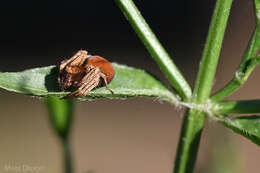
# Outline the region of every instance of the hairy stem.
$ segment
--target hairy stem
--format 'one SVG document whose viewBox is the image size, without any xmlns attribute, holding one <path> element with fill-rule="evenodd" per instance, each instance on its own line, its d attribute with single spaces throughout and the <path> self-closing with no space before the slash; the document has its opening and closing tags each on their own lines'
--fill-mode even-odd
<svg viewBox="0 0 260 173">
<path fill-rule="evenodd" d="M 202 60 L 198 74 L 193 95 L 192 102 L 196 104 L 205 104 L 209 98 L 212 87 L 218 61 L 227 21 L 232 3 L 232 0 L 217 0 L 207 39 L 205 47 L 203 53 Z M 182 126 L 182 130 L 178 146 L 174 172 L 177 173 L 192 173 L 194 166 L 197 156 L 197 151 L 198 151 L 201 133 L 204 125 L 205 113 L 195 109 L 188 110 Z"/>
</svg>

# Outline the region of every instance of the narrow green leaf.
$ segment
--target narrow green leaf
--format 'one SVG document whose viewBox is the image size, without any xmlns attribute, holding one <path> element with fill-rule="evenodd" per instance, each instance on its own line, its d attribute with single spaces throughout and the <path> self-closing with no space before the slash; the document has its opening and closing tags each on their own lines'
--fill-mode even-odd
<svg viewBox="0 0 260 173">
<path fill-rule="evenodd" d="M 254 6 L 255 4 L 254 8 L 255 7 L 254 11 L 255 9 L 255 20 L 258 27 L 260 24 L 260 0 L 254 0 Z"/>
<path fill-rule="evenodd" d="M 166 51 L 157 38 L 155 34 L 154 34 L 149 26 L 132 0 L 117 0 L 115 1 L 122 11 L 130 24 L 137 34 L 147 49 L 166 76 L 169 80 L 169 81 L 178 93 L 182 99 L 186 101 L 189 100 L 192 94 L 192 91 L 188 83 L 183 76 Z"/>
<path fill-rule="evenodd" d="M 214 113 L 218 115 L 231 114 L 253 114 L 260 113 L 260 100 L 241 100 L 239 101 L 225 101 L 216 103 L 216 104 L 214 107 Z"/>
<path fill-rule="evenodd" d="M 245 82 L 251 73 L 253 69 L 258 65 L 256 64 L 255 65 L 251 64 L 252 66 L 248 68 L 249 63 L 253 63 L 249 61 L 255 58 L 259 49 L 260 45 L 260 0 L 254 0 L 254 4 L 255 6 L 254 10 L 255 14 L 255 19 L 256 25 L 255 30 L 252 35 L 245 52 L 239 67 L 236 72 L 233 78 L 226 86 L 215 93 L 211 98 L 214 101 L 219 101 L 230 95 L 241 87 Z M 258 59 L 257 61 L 256 59 L 255 63 L 259 63 Z"/>
<path fill-rule="evenodd" d="M 243 136 L 250 140 L 254 143 L 260 146 L 260 116 L 241 116 L 243 117 L 231 118 L 233 119 L 225 118 L 224 118 L 220 120 L 226 127 L 230 128 L 235 132 L 242 135 Z"/>
<path fill-rule="evenodd" d="M 92 91 L 85 97 L 80 98 L 84 100 L 88 99 L 103 98 L 122 98 L 138 96 L 159 97 L 168 101 L 173 102 L 177 101 L 176 97 L 163 85 L 153 77 L 144 71 L 139 69 L 113 63 L 114 68 L 116 73 L 114 78 L 108 86 L 115 92 L 112 94 L 104 87 L 98 88 Z M 61 97 L 66 95 L 70 92 L 60 92 L 57 81 L 58 73 L 58 68 L 55 66 L 47 66 L 49 67 L 44 67 L 32 69 L 20 72 L 10 72 L 0 73 L 0 87 L 9 91 L 36 96 L 46 97 L 47 96 L 56 96 Z"/>
<path fill-rule="evenodd" d="M 192 102 L 194 104 L 204 104 L 208 101 L 212 88 L 214 78 L 222 44 L 227 23 L 228 18 L 232 4 L 232 0 L 217 0 L 213 16 L 211 22 L 204 50 L 203 51 L 202 60 L 200 64 L 199 71 L 196 80 L 193 93 Z M 174 173 L 192 173 L 194 168 L 200 141 L 201 134 L 204 126 L 205 117 L 205 113 L 197 109 L 188 110 L 182 125 L 181 136 L 180 134 L 179 141 L 175 163 Z"/>
<path fill-rule="evenodd" d="M 193 99 L 196 103 L 203 104 L 205 103 L 210 95 L 215 75 L 218 62 L 220 55 L 221 48 L 224 36 L 229 15 L 232 3 L 232 0 L 217 0 L 216 4 L 209 30 L 208 35 L 202 57 L 202 60 L 200 64 L 199 70 L 195 84 L 193 95 Z"/>
</svg>

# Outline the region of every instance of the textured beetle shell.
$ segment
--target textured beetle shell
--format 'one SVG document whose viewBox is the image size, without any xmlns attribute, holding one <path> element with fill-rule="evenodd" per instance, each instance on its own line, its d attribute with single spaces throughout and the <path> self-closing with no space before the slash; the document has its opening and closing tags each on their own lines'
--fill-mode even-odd
<svg viewBox="0 0 260 173">
<path fill-rule="evenodd" d="M 115 73 L 114 69 L 110 62 L 105 59 L 105 58 L 98 56 L 93 56 L 89 57 L 87 61 L 86 66 L 91 65 L 95 67 L 98 67 L 103 74 L 107 77 L 107 83 L 109 84 L 113 78 Z"/>
</svg>

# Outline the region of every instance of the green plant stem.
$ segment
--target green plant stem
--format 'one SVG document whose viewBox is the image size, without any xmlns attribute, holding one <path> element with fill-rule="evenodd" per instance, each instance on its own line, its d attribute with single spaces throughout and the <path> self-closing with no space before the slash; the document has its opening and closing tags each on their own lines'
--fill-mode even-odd
<svg viewBox="0 0 260 173">
<path fill-rule="evenodd" d="M 74 110 L 74 100 L 61 99 L 58 97 L 48 97 L 45 101 L 46 105 L 48 109 L 49 115 L 51 121 L 50 121 L 57 135 L 62 143 L 64 160 L 64 172 L 67 173 L 72 173 L 73 171 L 72 167 L 71 150 L 70 152 L 69 134 L 73 116 Z"/>
<path fill-rule="evenodd" d="M 72 173 L 73 171 L 72 163 L 71 152 L 71 147 L 68 139 L 66 139 L 62 141 L 63 146 L 64 160 L 64 170 L 65 168 L 64 172 L 67 173 Z"/>
<path fill-rule="evenodd" d="M 200 137 L 204 123 L 205 115 L 206 114 L 194 109 L 192 109 L 187 110 L 182 126 L 181 133 L 181 134 L 179 138 L 179 142 L 176 156 L 175 161 L 174 173 L 192 173 L 194 168 L 195 163 L 196 161 L 197 153 L 200 141 Z"/>
<path fill-rule="evenodd" d="M 207 39 L 205 47 L 203 53 L 202 60 L 198 74 L 192 99 L 193 103 L 198 104 L 205 104 L 209 98 L 212 87 L 220 52 L 223 39 L 228 18 L 230 10 L 232 4 L 232 0 L 217 0 Z M 178 146 L 174 172 L 177 173 L 191 173 L 193 170 L 197 155 L 200 139 L 201 134 L 204 124 L 205 117 L 205 113 L 198 110 L 193 109 L 186 112 L 187 113 L 182 126 L 182 130 Z"/>
<path fill-rule="evenodd" d="M 223 88 L 215 93 L 211 98 L 214 101 L 218 101 L 228 96 L 238 89 L 244 84 L 251 73 L 253 69 L 252 68 L 248 68 L 248 65 L 251 59 L 255 58 L 255 57 L 260 45 L 260 27 L 258 26 L 257 26 L 254 32 L 248 45 L 248 47 L 244 55 L 241 63 L 232 80 Z M 255 65 L 254 68 L 256 67 Z"/>
<path fill-rule="evenodd" d="M 159 66 L 160 68 L 164 73 L 172 85 L 183 100 L 189 100 L 192 94 L 191 89 L 189 85 L 173 62 L 170 57 L 166 51 L 160 43 L 144 19 L 135 5 L 132 0 L 116 0 L 117 5 L 118 5 L 128 20 L 131 25 L 150 53 Z"/>
<path fill-rule="evenodd" d="M 231 114 L 245 114 L 260 113 L 260 100 L 242 100 L 240 101 L 232 101 L 218 102 L 216 106 L 215 107 L 214 113 L 218 115 Z"/>
</svg>

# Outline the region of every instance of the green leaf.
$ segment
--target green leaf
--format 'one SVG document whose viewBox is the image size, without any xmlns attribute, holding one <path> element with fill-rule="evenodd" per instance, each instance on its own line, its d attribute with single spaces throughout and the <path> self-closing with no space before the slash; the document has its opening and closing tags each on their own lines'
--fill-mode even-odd
<svg viewBox="0 0 260 173">
<path fill-rule="evenodd" d="M 255 10 L 255 19 L 256 25 L 255 30 L 252 35 L 247 47 L 246 51 L 245 51 L 241 62 L 239 67 L 236 72 L 233 78 L 226 86 L 215 93 L 211 98 L 214 101 L 219 101 L 230 95 L 241 87 L 245 82 L 251 73 L 254 68 L 259 64 L 259 57 L 257 57 L 256 56 L 260 46 L 260 0 L 254 0 Z M 252 59 L 256 58 L 256 60 L 252 60 Z"/>
<path fill-rule="evenodd" d="M 260 24 L 260 0 L 254 0 L 254 4 L 255 10 L 254 8 L 255 12 L 255 20 L 258 27 Z"/>
<path fill-rule="evenodd" d="M 230 128 L 235 132 L 242 135 L 243 136 L 250 140 L 254 143 L 260 146 L 260 116 L 241 116 L 243 117 L 231 118 L 233 119 L 225 118 L 224 118 L 220 120 L 226 127 Z"/>
<path fill-rule="evenodd" d="M 89 93 L 86 97 L 80 97 L 84 100 L 88 99 L 101 98 L 122 98 L 138 96 L 159 97 L 168 101 L 173 102 L 177 101 L 176 97 L 163 85 L 153 77 L 144 71 L 139 69 L 113 63 L 113 66 L 115 70 L 115 76 L 109 86 L 114 92 L 112 95 L 105 87 L 95 89 Z M 47 96 L 55 96 L 62 97 L 68 94 L 70 92 L 60 92 L 59 89 L 57 80 L 58 74 L 58 68 L 55 66 L 47 66 L 49 67 L 44 67 L 27 70 L 20 72 L 5 72 L 0 73 L 0 87 L 9 91 L 36 96 L 46 97 Z"/>
<path fill-rule="evenodd" d="M 192 94 L 192 91 L 188 83 L 185 79 L 164 48 L 158 39 L 149 26 L 132 0 L 117 0 L 115 1 L 122 11 L 130 24 L 139 37 L 140 39 L 146 47 L 148 51 L 156 62 L 169 81 L 178 93 L 182 99 L 186 101 L 190 99 Z"/>
</svg>

